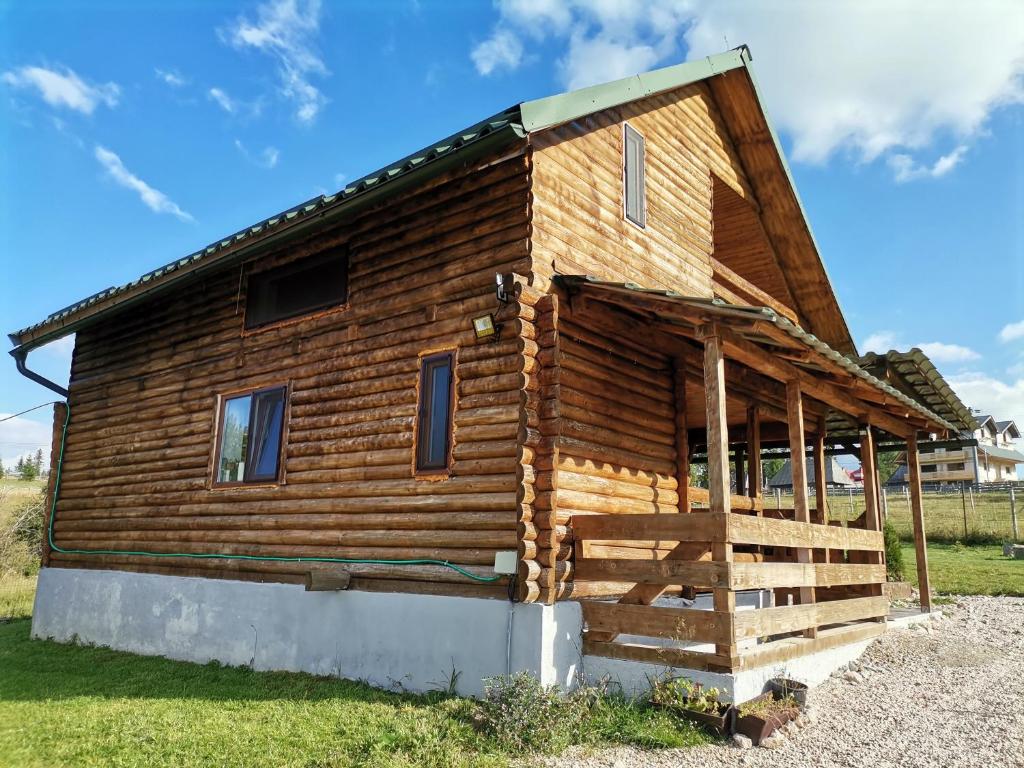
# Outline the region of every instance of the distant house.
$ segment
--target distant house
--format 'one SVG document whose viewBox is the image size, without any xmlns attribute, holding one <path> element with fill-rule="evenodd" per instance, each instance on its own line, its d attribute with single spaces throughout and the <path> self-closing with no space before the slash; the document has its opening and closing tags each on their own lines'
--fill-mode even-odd
<svg viewBox="0 0 1024 768">
<path fill-rule="evenodd" d="M 1014 482 L 1019 479 L 1016 465 L 1024 463 L 1024 455 L 1017 450 L 1014 441 L 1022 436 L 1013 420 L 997 421 L 990 415 L 975 416 L 978 425 L 972 434 L 978 445 L 951 449 L 937 448 L 930 452 L 920 452 L 922 482 L 938 483 L 959 483 L 964 482 L 977 484 Z M 901 454 L 899 458 L 900 465 L 888 483 L 906 483 L 905 455 Z"/>
<path fill-rule="evenodd" d="M 844 488 L 853 487 L 856 483 L 849 473 L 841 466 L 835 458 L 829 457 L 826 461 L 826 487 L 831 488 Z M 791 460 L 787 460 L 777 473 L 767 481 L 768 488 L 792 489 L 793 485 Z M 806 473 L 808 485 L 812 487 L 816 487 L 816 480 L 812 458 L 807 458 L 806 463 Z"/>
</svg>

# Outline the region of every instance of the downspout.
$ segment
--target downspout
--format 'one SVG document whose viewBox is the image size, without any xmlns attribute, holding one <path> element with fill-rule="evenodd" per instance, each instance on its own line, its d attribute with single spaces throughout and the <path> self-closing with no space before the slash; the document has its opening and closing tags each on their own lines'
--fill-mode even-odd
<svg viewBox="0 0 1024 768">
<path fill-rule="evenodd" d="M 28 368 L 26 364 L 27 355 L 29 350 L 22 347 L 17 347 L 14 349 L 10 350 L 10 354 L 14 357 L 17 369 L 20 374 L 58 394 L 66 400 L 69 396 L 68 390 L 62 387 Z"/>
</svg>

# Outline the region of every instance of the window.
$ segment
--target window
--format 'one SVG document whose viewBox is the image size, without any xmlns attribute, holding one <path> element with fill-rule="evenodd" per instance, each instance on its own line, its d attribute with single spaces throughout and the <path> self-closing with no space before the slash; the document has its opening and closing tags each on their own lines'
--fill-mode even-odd
<svg viewBox="0 0 1024 768">
<path fill-rule="evenodd" d="M 415 456 L 415 464 L 417 472 L 440 472 L 448 469 L 450 460 L 454 386 L 453 381 L 454 352 L 447 352 L 422 358 Z"/>
<path fill-rule="evenodd" d="M 925 464 L 920 467 L 922 472 L 935 472 L 937 469 L 937 465 L 933 464 Z"/>
<path fill-rule="evenodd" d="M 953 472 L 957 472 L 962 471 L 966 468 L 963 462 L 958 463 L 952 463 L 947 465 L 947 471 Z"/>
<path fill-rule="evenodd" d="M 259 483 L 276 482 L 279 477 L 282 437 L 286 396 L 286 387 L 281 386 L 226 397 L 221 400 L 215 478 L 215 484 Z"/>
<path fill-rule="evenodd" d="M 345 248 L 336 248 L 314 257 L 307 258 L 264 272 L 254 274 L 249 277 L 246 307 L 245 327 L 249 329 L 345 303 L 347 299 L 348 279 L 348 256 Z"/>
<path fill-rule="evenodd" d="M 624 124 L 624 209 L 626 218 L 641 227 L 645 227 L 646 222 L 645 177 L 645 145 L 644 138 L 628 124 Z"/>
</svg>

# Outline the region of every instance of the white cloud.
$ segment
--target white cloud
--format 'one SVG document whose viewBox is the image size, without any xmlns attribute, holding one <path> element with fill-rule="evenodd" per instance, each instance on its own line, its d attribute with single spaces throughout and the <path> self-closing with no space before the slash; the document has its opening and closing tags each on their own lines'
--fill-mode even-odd
<svg viewBox="0 0 1024 768">
<path fill-rule="evenodd" d="M 110 177 L 120 185 L 137 193 L 144 204 L 156 213 L 169 213 L 184 221 L 192 221 L 193 217 L 171 200 L 163 193 L 155 189 L 127 169 L 117 154 L 101 146 L 96 146 L 94 152 L 96 158 L 105 169 Z"/>
<path fill-rule="evenodd" d="M 993 415 L 998 420 L 1013 419 L 1019 425 L 1024 424 L 1024 376 L 1011 381 L 1003 381 L 980 372 L 968 372 L 947 378 L 950 384 L 964 403 L 968 406 Z"/>
<path fill-rule="evenodd" d="M 862 352 L 869 352 L 884 353 L 896 347 L 897 343 L 897 335 L 891 331 L 880 331 L 870 335 L 864 339 L 861 345 Z"/>
<path fill-rule="evenodd" d="M 280 154 L 278 149 L 272 146 L 265 147 L 258 155 L 253 156 L 239 139 L 235 139 L 234 143 L 236 147 L 247 160 L 261 167 L 268 169 L 274 168 L 278 162 Z"/>
<path fill-rule="evenodd" d="M 186 79 L 179 74 L 176 70 L 164 70 L 159 68 L 155 68 L 155 72 L 156 76 L 168 85 L 175 88 L 181 87 L 187 84 Z"/>
<path fill-rule="evenodd" d="M 86 114 L 92 114 L 96 107 L 101 104 L 111 108 L 117 105 L 121 89 L 116 83 L 95 84 L 87 82 L 69 68 L 50 69 L 36 66 L 26 66 L 18 69 L 5 72 L 0 76 L 0 80 L 15 88 L 34 88 L 44 101 L 52 106 L 65 107 Z"/>
<path fill-rule="evenodd" d="M 999 331 L 999 340 L 1003 342 L 1010 342 L 1015 340 L 1024 338 L 1024 320 L 1006 325 Z"/>
<path fill-rule="evenodd" d="M 900 183 L 925 178 L 938 178 L 947 174 L 959 164 L 967 150 L 967 146 L 961 145 L 949 153 L 941 157 L 931 166 L 919 164 L 912 156 L 902 153 L 890 154 L 887 159 L 888 164 L 893 171 L 895 180 Z"/>
<path fill-rule="evenodd" d="M 961 345 L 936 341 L 930 342 L 924 342 L 913 345 L 905 344 L 900 334 L 890 330 L 883 330 L 872 334 L 865 338 L 861 345 L 861 351 L 868 352 L 884 353 L 892 349 L 905 350 L 912 346 L 919 347 L 934 363 L 964 363 L 980 359 L 981 355 L 971 348 Z"/>
<path fill-rule="evenodd" d="M 234 114 L 237 109 L 237 104 L 224 90 L 218 87 L 213 87 L 208 90 L 208 97 L 219 105 L 223 110 L 229 114 Z"/>
<path fill-rule="evenodd" d="M 335 174 L 333 179 L 335 187 L 340 189 L 345 183 L 347 179 L 347 174 L 339 172 Z"/>
<path fill-rule="evenodd" d="M 518 35 L 507 29 L 497 29 L 489 39 L 481 43 L 472 50 L 471 57 L 478 72 L 482 75 L 489 75 L 499 69 L 516 69 L 521 62 L 523 53 L 523 45 Z"/>
<path fill-rule="evenodd" d="M 887 4 L 854 0 L 823 2 L 754 3 L 747 0 L 651 0 L 643 5 L 627 0 L 497 0 L 499 16 L 491 37 L 474 48 L 471 55 L 481 75 L 522 66 L 525 56 L 496 57 L 492 51 L 513 50 L 512 42 L 552 40 L 566 47 L 558 64 L 561 80 L 568 87 L 579 87 L 680 60 L 684 51 L 691 60 L 746 42 L 752 48 L 759 82 L 774 122 L 793 139 L 792 157 L 800 162 L 821 163 L 838 153 L 866 163 L 883 157 L 899 181 L 942 177 L 962 162 L 971 143 L 984 133 L 986 120 L 999 107 L 1024 102 L 1024 4 L 1016 0 L 976 0 L 970 3 L 901 0 Z M 938 156 L 938 160 L 926 163 L 921 156 Z"/>
<path fill-rule="evenodd" d="M 916 345 L 934 362 L 945 363 L 962 363 L 980 359 L 981 355 L 972 349 L 961 345 L 938 342 L 927 342 Z"/>
<path fill-rule="evenodd" d="M 257 8 L 257 21 L 253 22 L 241 17 L 230 29 L 220 30 L 222 40 L 239 49 L 251 48 L 273 57 L 278 62 L 279 93 L 294 103 L 296 119 L 305 123 L 313 122 L 327 98 L 310 81 L 311 76 L 329 74 L 315 46 L 315 38 L 319 32 L 321 7 L 320 0 L 270 0 Z"/>
<path fill-rule="evenodd" d="M 15 417 L 0 422 L 0 457 L 6 470 L 12 470 L 18 458 L 32 456 L 40 449 L 43 451 L 43 467 L 48 467 L 52 426 L 34 419 L 22 417 Z M 12 414 L 0 412 L 0 419 L 4 419 Z M 36 414 L 47 414 L 47 409 L 40 409 Z"/>
</svg>

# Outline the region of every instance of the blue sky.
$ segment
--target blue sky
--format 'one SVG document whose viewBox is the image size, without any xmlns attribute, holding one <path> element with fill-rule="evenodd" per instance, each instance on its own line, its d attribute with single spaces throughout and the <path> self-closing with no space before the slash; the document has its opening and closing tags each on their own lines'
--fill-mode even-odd
<svg viewBox="0 0 1024 768">
<path fill-rule="evenodd" d="M 199 2 L 0 2 L 0 330 L 13 331 L 103 287 L 119 284 L 275 212 L 323 193 L 516 102 L 749 43 L 770 114 L 781 131 L 797 184 L 849 324 L 861 350 L 924 345 L 967 403 L 1024 423 L 1024 6 L 1007 0 L 965 4 L 891 3 L 786 4 L 657 0 L 642 4 L 621 0 L 510 0 L 499 2 Z M 5 460 L 47 443 L 47 410 L 0 424 L 0 457 Z M 16 375 L 13 362 L 0 361 L 0 414 L 13 413 L 51 399 L 49 392 Z M 65 382 L 71 345 L 59 343 L 33 353 L 32 366 Z"/>
</svg>

